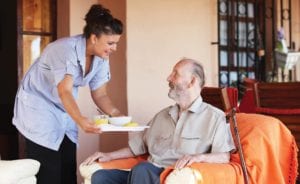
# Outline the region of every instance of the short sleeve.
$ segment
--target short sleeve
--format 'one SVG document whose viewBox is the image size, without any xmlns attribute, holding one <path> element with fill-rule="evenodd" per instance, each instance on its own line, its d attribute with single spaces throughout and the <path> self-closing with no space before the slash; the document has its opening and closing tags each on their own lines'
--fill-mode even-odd
<svg viewBox="0 0 300 184">
<path fill-rule="evenodd" d="M 218 124 L 214 138 L 211 152 L 215 153 L 218 152 L 229 152 L 235 149 L 235 147 L 234 143 L 230 129 L 230 124 L 228 123 L 226 123 L 225 117 L 221 117 L 217 118 L 217 121 L 221 121 Z"/>
<path fill-rule="evenodd" d="M 59 85 L 57 84 L 64 79 L 65 75 L 70 75 L 74 76 L 76 73 L 77 69 L 76 65 L 75 65 L 71 62 L 70 61 L 66 61 L 66 63 L 61 63 L 61 66 L 59 67 L 55 67 L 57 68 L 53 69 L 55 85 Z"/>
<path fill-rule="evenodd" d="M 59 41 L 50 44 L 46 47 L 40 58 L 40 64 L 41 66 L 49 68 L 50 72 L 45 74 L 53 80 L 55 85 L 58 85 L 59 82 L 64 79 L 65 75 L 68 74 L 74 76 L 74 75 L 78 75 L 79 69 L 78 59 L 76 53 L 76 52 L 67 42 Z"/>
<path fill-rule="evenodd" d="M 130 136 L 128 143 L 129 147 L 134 154 L 135 155 L 141 155 L 147 152 L 146 149 L 146 147 L 144 143 L 143 138 L 144 134 L 141 132 L 142 133 L 135 134 Z"/>
<path fill-rule="evenodd" d="M 89 83 L 90 89 L 93 91 L 100 87 L 109 81 L 111 77 L 110 70 L 109 61 L 107 60 L 100 60 L 96 70 L 96 72 L 95 74 Z"/>
</svg>

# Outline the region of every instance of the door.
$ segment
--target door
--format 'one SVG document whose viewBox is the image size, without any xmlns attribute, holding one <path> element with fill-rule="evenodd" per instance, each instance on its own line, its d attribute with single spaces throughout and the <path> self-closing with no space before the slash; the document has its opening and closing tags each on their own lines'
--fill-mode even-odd
<svg viewBox="0 0 300 184">
<path fill-rule="evenodd" d="M 18 14 L 18 20 L 17 24 L 18 28 L 18 81 L 21 81 L 24 75 L 31 65 L 40 54 L 47 44 L 56 39 L 56 13 L 57 11 L 56 0 L 17 0 Z M 24 139 L 20 133 L 19 138 L 19 154 L 20 158 L 24 158 L 24 154 L 25 146 Z"/>
</svg>

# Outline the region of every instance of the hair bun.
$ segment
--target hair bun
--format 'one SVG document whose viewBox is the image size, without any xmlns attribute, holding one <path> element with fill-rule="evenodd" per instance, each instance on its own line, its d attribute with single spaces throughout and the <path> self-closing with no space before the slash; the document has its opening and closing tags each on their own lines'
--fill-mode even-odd
<svg viewBox="0 0 300 184">
<path fill-rule="evenodd" d="M 103 6 L 99 4 L 94 4 L 96 5 L 92 5 L 88 13 L 86 14 L 85 19 L 85 20 L 87 23 L 96 21 L 97 19 L 101 19 L 106 18 L 104 19 L 111 18 L 112 18 L 112 16 L 109 9 L 104 8 Z"/>
<path fill-rule="evenodd" d="M 115 18 L 111 15 L 110 10 L 105 8 L 102 5 L 98 4 L 94 4 L 96 5 L 92 5 L 85 17 L 86 24 L 83 31 L 86 38 L 89 38 L 91 34 L 96 34 L 94 35 L 98 36 L 104 33 L 105 34 L 118 34 L 120 35 L 123 31 L 123 25 L 121 21 Z"/>
</svg>

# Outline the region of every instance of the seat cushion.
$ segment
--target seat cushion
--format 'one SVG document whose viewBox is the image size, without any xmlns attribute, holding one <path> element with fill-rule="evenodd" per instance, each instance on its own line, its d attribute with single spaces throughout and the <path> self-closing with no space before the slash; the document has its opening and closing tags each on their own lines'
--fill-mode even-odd
<svg viewBox="0 0 300 184">
<path fill-rule="evenodd" d="M 0 183 L 3 184 L 19 183 L 20 180 L 27 181 L 24 179 L 34 176 L 38 173 L 40 165 L 41 164 L 37 161 L 32 159 L 20 159 L 16 160 L 0 160 Z M 32 180 L 31 178 L 31 181 L 35 181 L 34 179 Z"/>
</svg>

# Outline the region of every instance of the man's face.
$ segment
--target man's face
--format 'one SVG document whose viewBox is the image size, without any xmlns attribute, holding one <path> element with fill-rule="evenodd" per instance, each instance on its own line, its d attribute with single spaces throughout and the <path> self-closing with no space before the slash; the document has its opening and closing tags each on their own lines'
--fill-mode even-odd
<svg viewBox="0 0 300 184">
<path fill-rule="evenodd" d="M 171 73 L 168 77 L 167 80 L 169 83 L 169 87 L 170 87 L 168 95 L 171 99 L 178 100 L 185 94 L 186 94 L 187 90 L 189 87 L 191 80 L 191 73 L 188 68 L 187 64 L 183 62 L 179 62 L 181 63 L 176 64 Z"/>
</svg>

